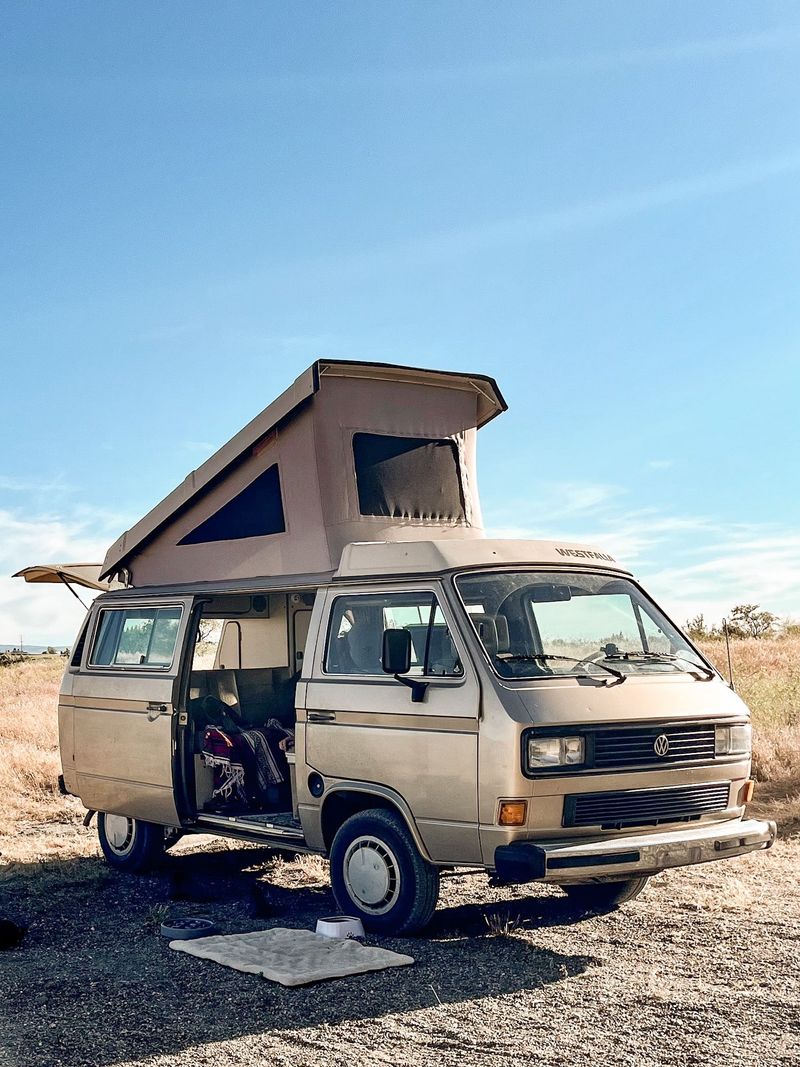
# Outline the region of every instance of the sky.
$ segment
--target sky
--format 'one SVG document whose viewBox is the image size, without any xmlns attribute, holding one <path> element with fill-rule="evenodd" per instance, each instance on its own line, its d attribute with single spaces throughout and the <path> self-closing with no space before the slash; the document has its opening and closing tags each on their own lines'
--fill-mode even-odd
<svg viewBox="0 0 800 1067">
<path fill-rule="evenodd" d="M 101 560 L 108 545 L 319 357 L 374 360 L 495 375 L 510 409 L 479 433 L 479 477 L 486 526 L 492 534 L 595 542 L 626 562 L 678 622 L 701 612 L 716 621 L 736 603 L 754 602 L 783 616 L 800 614 L 800 9 L 795 2 L 452 2 L 147 2 L 3 2 L 0 23 L 0 643 L 70 643 L 84 612 L 63 588 L 27 586 L 9 575 L 28 563 Z"/>
</svg>

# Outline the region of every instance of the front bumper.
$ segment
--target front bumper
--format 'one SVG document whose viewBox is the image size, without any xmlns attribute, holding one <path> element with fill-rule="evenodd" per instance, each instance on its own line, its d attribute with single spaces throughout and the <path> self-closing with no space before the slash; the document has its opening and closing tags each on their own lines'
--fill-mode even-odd
<svg viewBox="0 0 800 1067">
<path fill-rule="evenodd" d="M 534 881 L 565 883 L 600 878 L 618 880 L 626 877 L 655 873 L 665 869 L 727 858 L 770 848 L 776 838 L 776 824 L 772 821 L 736 819 L 713 825 L 697 826 L 689 829 L 589 840 L 548 841 L 541 843 L 522 841 L 500 846 L 494 851 L 495 872 L 499 881 L 506 883 L 524 883 Z"/>
</svg>

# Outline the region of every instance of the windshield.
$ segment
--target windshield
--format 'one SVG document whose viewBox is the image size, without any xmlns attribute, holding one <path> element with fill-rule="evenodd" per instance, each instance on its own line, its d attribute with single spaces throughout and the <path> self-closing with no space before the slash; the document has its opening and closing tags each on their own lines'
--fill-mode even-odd
<svg viewBox="0 0 800 1067">
<path fill-rule="evenodd" d="M 698 677 L 710 677 L 713 673 L 682 636 L 630 580 L 592 573 L 524 571 L 464 574 L 456 578 L 457 588 L 479 637 L 497 673 L 506 678 L 532 678 L 559 675 L 589 675 L 609 678 L 611 673 L 625 675 L 689 672 Z"/>
</svg>

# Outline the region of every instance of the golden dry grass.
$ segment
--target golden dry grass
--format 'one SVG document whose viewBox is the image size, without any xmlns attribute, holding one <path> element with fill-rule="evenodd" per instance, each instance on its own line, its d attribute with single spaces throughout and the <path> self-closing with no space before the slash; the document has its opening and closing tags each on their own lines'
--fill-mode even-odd
<svg viewBox="0 0 800 1067">
<path fill-rule="evenodd" d="M 56 701 L 65 661 L 59 657 L 43 657 L 0 668 L 0 849 L 7 858 L 36 854 L 53 856 L 65 848 L 93 849 L 94 833 L 85 832 L 77 842 L 73 830 L 68 836 L 71 843 L 58 842 L 57 828 L 73 828 L 83 814 L 79 801 L 59 795 L 56 782 L 59 771 Z M 800 636 L 769 639 L 733 641 L 731 645 L 736 688 L 754 714 L 754 772 L 759 782 L 753 811 L 777 818 L 785 832 L 800 828 Z M 724 642 L 703 642 L 704 651 L 723 672 L 727 672 Z M 47 823 L 47 836 L 41 833 Z"/>
<path fill-rule="evenodd" d="M 734 681 L 737 691 L 752 711 L 754 732 L 753 771 L 758 783 L 753 811 L 777 818 L 784 832 L 800 829 L 800 636 L 791 635 L 777 638 L 732 640 L 730 644 Z M 724 640 L 700 641 L 701 649 L 727 678 L 727 657 Z"/>
<path fill-rule="evenodd" d="M 60 770 L 58 753 L 57 708 L 59 686 L 64 667 L 63 658 L 49 656 L 0 668 L 0 813 L 0 832 L 5 832 L 25 821 L 42 822 L 56 817 L 62 806 L 57 787 L 57 776 Z"/>
</svg>

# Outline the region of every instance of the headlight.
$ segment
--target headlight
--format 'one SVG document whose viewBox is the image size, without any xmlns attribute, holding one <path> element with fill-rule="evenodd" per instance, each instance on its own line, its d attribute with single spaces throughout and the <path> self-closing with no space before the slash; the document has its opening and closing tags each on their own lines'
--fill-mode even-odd
<svg viewBox="0 0 800 1067">
<path fill-rule="evenodd" d="M 743 755 L 750 756 L 752 744 L 751 736 L 752 732 L 749 724 L 715 726 L 715 756 L 722 756 Z"/>
<path fill-rule="evenodd" d="M 581 765 L 585 760 L 585 745 L 584 738 L 580 736 L 568 736 L 566 737 L 529 737 L 527 744 L 527 760 L 529 769 L 562 766 Z"/>
</svg>

